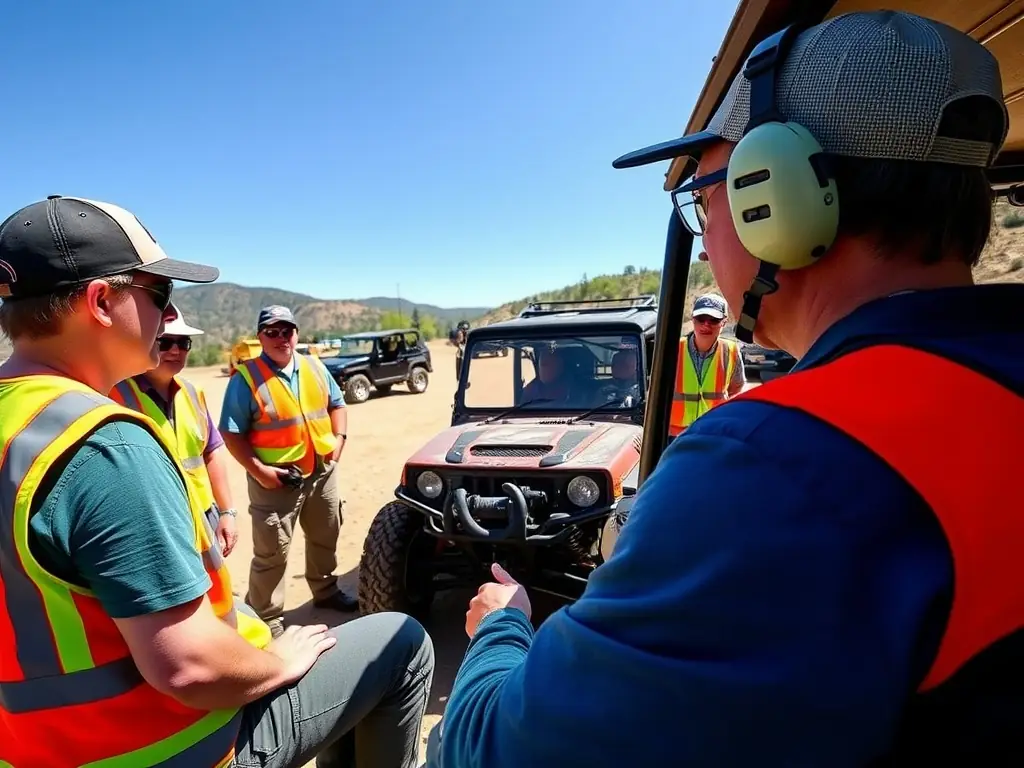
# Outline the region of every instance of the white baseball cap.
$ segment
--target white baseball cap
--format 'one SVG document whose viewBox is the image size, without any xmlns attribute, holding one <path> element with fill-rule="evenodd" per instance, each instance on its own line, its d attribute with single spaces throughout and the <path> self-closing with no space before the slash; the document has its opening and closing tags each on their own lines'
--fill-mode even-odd
<svg viewBox="0 0 1024 768">
<path fill-rule="evenodd" d="M 175 315 L 173 320 L 165 323 L 164 330 L 162 336 L 178 336 L 187 337 L 203 335 L 204 331 L 187 324 L 180 309 L 172 303 L 169 308 L 174 311 Z"/>
<path fill-rule="evenodd" d="M 709 316 L 719 320 L 724 319 L 728 313 L 728 307 L 725 299 L 716 294 L 706 294 L 697 298 L 693 306 L 692 317 L 705 316 Z"/>
</svg>

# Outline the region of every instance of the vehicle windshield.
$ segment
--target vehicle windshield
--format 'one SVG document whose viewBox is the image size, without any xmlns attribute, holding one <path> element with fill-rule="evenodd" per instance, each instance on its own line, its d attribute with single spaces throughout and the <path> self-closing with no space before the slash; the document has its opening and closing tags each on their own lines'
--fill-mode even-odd
<svg viewBox="0 0 1024 768">
<path fill-rule="evenodd" d="M 638 351 L 641 347 L 639 333 L 536 338 L 472 340 L 466 353 L 467 379 L 463 398 L 466 408 L 503 409 L 518 407 L 517 412 L 584 410 L 600 407 L 602 413 L 626 412 L 641 406 L 644 394 L 642 361 Z"/>
<path fill-rule="evenodd" d="M 338 357 L 349 357 L 369 355 L 373 350 L 374 343 L 372 339 L 356 338 L 342 338 L 337 343 Z"/>
</svg>

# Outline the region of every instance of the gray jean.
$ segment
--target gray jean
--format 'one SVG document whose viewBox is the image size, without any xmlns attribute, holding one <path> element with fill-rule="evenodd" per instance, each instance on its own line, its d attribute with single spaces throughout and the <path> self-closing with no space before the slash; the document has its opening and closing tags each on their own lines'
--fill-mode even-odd
<svg viewBox="0 0 1024 768">
<path fill-rule="evenodd" d="M 418 764 L 418 744 L 434 670 L 433 644 L 420 623 L 402 613 L 381 613 L 359 618 L 331 630 L 338 638 L 337 644 L 319 658 L 311 670 L 298 682 L 245 706 L 234 764 L 240 768 L 299 768 L 315 758 L 317 768 L 415 768 Z"/>
</svg>

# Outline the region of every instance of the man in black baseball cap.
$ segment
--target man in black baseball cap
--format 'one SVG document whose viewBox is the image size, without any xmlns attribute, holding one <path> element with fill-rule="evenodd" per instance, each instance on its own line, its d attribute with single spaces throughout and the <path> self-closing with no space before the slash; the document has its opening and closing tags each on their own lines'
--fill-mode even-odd
<svg viewBox="0 0 1024 768">
<path fill-rule="evenodd" d="M 174 280 L 207 283 L 218 279 L 219 269 L 170 259 L 136 216 L 117 205 L 80 198 L 53 196 L 22 208 L 0 224 L 0 328 L 18 348 L 31 344 L 37 358 L 56 336 L 62 339 L 55 346 L 80 352 L 97 375 L 95 383 L 104 395 L 115 382 L 147 370 L 156 364 L 153 343 L 167 314 Z"/>
<path fill-rule="evenodd" d="M 413 766 L 434 663 L 430 641 L 420 624 L 401 614 L 372 615 L 330 632 L 326 625 L 292 626 L 278 639 L 233 593 L 231 580 L 199 498 L 189 493 L 172 435 L 144 415 L 115 403 L 107 395 L 117 382 L 155 366 L 157 336 L 175 313 L 170 301 L 172 279 L 206 283 L 217 278 L 217 269 L 170 260 L 135 216 L 116 206 L 74 198 L 53 198 L 24 208 L 0 224 L 0 325 L 13 342 L 14 354 L 0 368 L 0 647 L 20 662 L 5 667 L 0 688 L 0 763 L 30 766 L 97 763 L 208 765 L 262 764 L 268 754 L 280 765 L 301 765 L 318 755 L 321 764 L 340 765 L 351 757 L 360 764 Z M 304 711 L 303 722 L 280 730 L 297 705 Z M 146 729 L 128 725 L 144 710 Z"/>
</svg>

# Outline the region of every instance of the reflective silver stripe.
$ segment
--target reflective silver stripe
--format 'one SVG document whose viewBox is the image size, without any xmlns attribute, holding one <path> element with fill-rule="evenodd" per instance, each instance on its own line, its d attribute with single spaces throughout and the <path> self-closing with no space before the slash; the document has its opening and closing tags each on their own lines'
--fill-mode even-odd
<svg viewBox="0 0 1024 768">
<path fill-rule="evenodd" d="M 198 418 L 203 444 L 206 445 L 209 439 L 207 432 L 207 414 L 203 406 L 203 402 L 199 395 L 198 391 L 192 383 L 183 379 L 179 379 L 186 394 L 187 395 Z"/>
<path fill-rule="evenodd" d="M 270 431 L 286 427 L 295 426 L 300 426 L 305 422 L 301 416 L 292 418 L 277 420 L 272 423 L 254 423 L 251 428 L 252 431 Z"/>
<path fill-rule="evenodd" d="M 307 421 L 320 418 L 325 418 L 328 416 L 328 412 L 326 408 L 322 408 L 310 412 L 306 417 Z"/>
<path fill-rule="evenodd" d="M 192 470 L 197 469 L 205 465 L 205 461 L 203 457 L 189 457 L 181 459 L 182 465 L 185 470 Z"/>
<path fill-rule="evenodd" d="M 217 513 L 206 512 L 201 516 L 206 533 L 209 538 L 211 543 L 209 548 L 203 554 L 203 558 L 209 569 L 216 571 L 223 566 L 224 560 L 215 533 L 215 528 L 211 521 L 212 515 Z"/>
<path fill-rule="evenodd" d="M 125 694 L 144 682 L 132 658 L 128 657 L 102 666 L 71 673 L 14 682 L 0 682 L 0 708 L 13 714 L 84 704 Z"/>
<path fill-rule="evenodd" d="M 14 505 L 19 486 L 35 461 L 51 442 L 68 429 L 82 416 L 97 407 L 112 402 L 97 393 L 72 391 L 61 394 L 44 408 L 17 434 L 10 439 L 0 470 L 0 524 L 4 528 L 0 540 L 0 577 L 4 585 L 9 616 L 14 632 L 17 657 L 25 678 L 31 678 L 64 675 L 44 605 L 38 589 L 21 567 L 13 536 L 14 526 Z"/>
<path fill-rule="evenodd" d="M 153 766 L 153 768 L 204 768 L 217 765 L 228 755 L 235 746 L 241 726 L 242 714 L 241 709 L 232 719 L 198 743 L 193 745 L 181 752 Z"/>
<path fill-rule="evenodd" d="M 114 387 L 124 401 L 126 407 L 141 411 L 142 407 L 136 394 L 128 380 L 123 380 Z"/>
<path fill-rule="evenodd" d="M 236 596 L 234 599 L 234 608 L 237 613 L 244 614 L 254 619 L 260 619 L 253 609 L 240 598 Z"/>
<path fill-rule="evenodd" d="M 678 402 L 696 402 L 714 400 L 721 400 L 725 399 L 724 393 L 704 393 L 703 395 L 697 394 L 686 394 L 675 392 L 673 396 L 673 399 Z"/>
<path fill-rule="evenodd" d="M 278 415 L 276 409 L 269 386 L 269 382 L 260 371 L 255 359 L 248 361 L 244 361 L 242 364 L 250 375 L 256 388 L 256 395 L 260 400 L 268 416 L 273 420 L 277 420 Z"/>
</svg>

